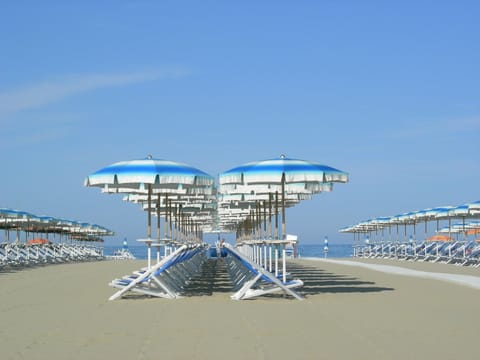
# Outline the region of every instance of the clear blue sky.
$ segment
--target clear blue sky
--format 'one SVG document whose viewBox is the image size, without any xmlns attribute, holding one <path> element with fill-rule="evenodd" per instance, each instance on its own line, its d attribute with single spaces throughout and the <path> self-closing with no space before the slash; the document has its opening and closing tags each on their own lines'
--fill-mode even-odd
<svg viewBox="0 0 480 360">
<path fill-rule="evenodd" d="M 118 196 L 101 194 L 98 189 L 83 187 L 83 180 L 89 174 L 113 162 L 152 156 L 187 163 L 214 175 L 246 162 L 272 158 L 284 153 L 289 157 L 318 161 L 350 173 L 350 184 L 337 184 L 333 192 L 320 195 L 287 211 L 287 231 L 298 234 L 302 242 L 321 242 L 326 234 L 332 241 L 351 242 L 351 236 L 338 234 L 338 229 L 372 217 L 392 215 L 439 205 L 454 205 L 479 200 L 480 78 L 480 3 L 476 1 L 174 1 L 23 1 L 3 0 L 0 13 L 0 145 L 2 168 L 0 179 L 0 205 L 36 213 L 97 223 L 118 232 L 113 242 L 146 236 L 146 216 L 136 205 L 124 203 Z"/>
</svg>

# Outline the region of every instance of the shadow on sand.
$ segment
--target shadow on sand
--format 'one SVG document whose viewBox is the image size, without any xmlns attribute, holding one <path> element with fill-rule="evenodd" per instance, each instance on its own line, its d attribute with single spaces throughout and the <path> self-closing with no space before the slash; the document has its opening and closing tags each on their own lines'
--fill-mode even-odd
<svg viewBox="0 0 480 360">
<path fill-rule="evenodd" d="M 368 293 L 373 292 L 392 291 L 396 289 L 392 288 L 375 286 L 375 282 L 366 281 L 362 281 L 357 278 L 345 275 L 331 273 L 317 267 L 301 264 L 293 261 L 288 263 L 287 270 L 291 274 L 293 278 L 298 278 L 304 281 L 304 286 L 297 291 L 305 296 L 326 293 Z"/>
<path fill-rule="evenodd" d="M 227 272 L 225 263 L 223 260 L 211 259 L 207 259 L 203 265 L 200 273 L 193 277 L 185 288 L 181 296 L 210 296 L 214 293 L 233 293 L 232 285 L 230 278 Z"/>
<path fill-rule="evenodd" d="M 336 274 L 323 270 L 318 267 L 299 263 L 300 262 L 290 261 L 287 266 L 287 270 L 291 275 L 292 278 L 300 279 L 304 282 L 304 286 L 295 290 L 300 294 L 308 299 L 308 296 L 329 293 L 370 293 L 388 291 L 393 291 L 393 288 L 375 286 L 374 282 L 360 280 L 357 278 L 340 274 Z M 234 293 L 233 286 L 227 271 L 225 262 L 220 259 L 208 259 L 203 264 L 200 272 L 193 277 L 184 288 L 181 295 L 184 297 L 207 296 L 211 296 L 215 293 L 220 293 L 228 296 Z M 262 296 L 261 298 L 278 298 L 295 300 L 292 296 L 286 296 L 281 292 Z M 148 296 L 130 293 L 126 298 L 135 299 L 148 298 Z"/>
</svg>

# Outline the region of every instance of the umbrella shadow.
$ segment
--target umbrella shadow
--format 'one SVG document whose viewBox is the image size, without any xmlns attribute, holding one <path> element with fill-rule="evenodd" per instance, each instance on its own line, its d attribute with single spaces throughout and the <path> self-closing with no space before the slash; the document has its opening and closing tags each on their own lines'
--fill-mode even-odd
<svg viewBox="0 0 480 360">
<path fill-rule="evenodd" d="M 226 266 L 223 260 L 213 259 L 206 259 L 201 266 L 200 271 L 193 276 L 184 284 L 183 288 L 180 292 L 181 297 L 189 297 L 212 296 L 216 293 L 233 293 L 233 287 L 229 276 L 226 270 Z M 152 296 L 138 293 L 129 292 L 123 295 L 123 299 L 135 300 L 139 300 L 152 298 Z"/>
<path fill-rule="evenodd" d="M 230 278 L 227 272 L 225 262 L 221 259 L 207 259 L 203 264 L 200 272 L 190 279 L 181 295 L 186 297 L 195 296 L 211 296 L 215 293 L 231 293 L 233 288 Z"/>
<path fill-rule="evenodd" d="M 50 264 L 44 263 L 33 263 L 29 264 L 8 264 L 0 266 L 0 275 L 2 275 L 26 271 L 41 267 L 44 267 Z"/>
<path fill-rule="evenodd" d="M 305 296 L 326 293 L 367 293 L 389 291 L 395 290 L 394 288 L 377 286 L 376 287 L 375 282 L 361 280 L 355 277 L 346 275 L 336 274 L 320 269 L 316 267 L 292 262 L 290 262 L 287 268 L 293 277 L 301 279 L 304 283 L 303 287 L 299 288 L 298 292 Z"/>
</svg>

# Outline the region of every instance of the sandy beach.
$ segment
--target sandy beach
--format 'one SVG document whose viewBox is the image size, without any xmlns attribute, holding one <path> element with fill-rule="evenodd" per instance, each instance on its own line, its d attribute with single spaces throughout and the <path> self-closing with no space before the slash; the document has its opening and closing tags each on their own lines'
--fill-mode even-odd
<svg viewBox="0 0 480 360">
<path fill-rule="evenodd" d="M 231 301 L 227 282 L 223 280 L 208 284 L 197 283 L 195 290 L 203 295 L 171 300 L 134 296 L 114 301 L 106 301 L 115 290 L 107 285 L 109 281 L 144 265 L 143 261 L 110 261 L 57 265 L 21 270 L 0 272 L 0 345 L 1 359 L 285 359 L 478 359 L 476 347 L 480 290 L 451 282 L 385 273 L 367 268 L 328 262 L 301 259 L 290 263 L 290 271 L 306 283 L 301 291 L 307 298 L 302 302 L 279 295 L 244 301 Z M 393 261 L 379 261 L 388 265 L 431 272 L 480 276 L 480 270 L 439 264 L 427 264 Z M 378 261 L 352 260 L 374 263 Z"/>
</svg>

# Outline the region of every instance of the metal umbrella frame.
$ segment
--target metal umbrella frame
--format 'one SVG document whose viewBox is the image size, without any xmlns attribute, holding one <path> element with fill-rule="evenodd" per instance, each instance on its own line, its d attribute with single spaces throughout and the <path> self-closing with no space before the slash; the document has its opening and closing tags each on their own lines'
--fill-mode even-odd
<svg viewBox="0 0 480 360">
<path fill-rule="evenodd" d="M 292 195 L 297 197 L 290 205 L 294 205 L 304 198 L 309 198 L 314 194 L 332 190 L 334 182 L 348 182 L 348 174 L 337 169 L 315 162 L 290 158 L 282 155 L 278 158 L 252 162 L 227 170 L 219 175 L 219 184 L 218 193 L 224 195 L 242 195 L 253 203 L 256 210 L 251 216 L 254 227 L 261 222 L 261 212 L 258 208 L 263 206 L 264 229 L 266 225 L 266 202 L 268 198 L 269 209 L 272 208 L 272 196 L 275 196 L 275 241 L 280 242 L 283 248 L 282 253 L 284 271 L 282 280 L 286 281 L 285 260 L 286 255 L 285 244 L 287 240 L 286 231 L 286 221 L 287 195 Z M 282 222 L 281 227 L 281 238 L 278 232 L 279 194 L 281 198 L 280 210 Z M 246 218 L 242 224 L 248 227 L 249 223 Z"/>
<path fill-rule="evenodd" d="M 278 158 L 252 162 L 233 168 L 224 172 L 219 175 L 219 193 L 227 194 L 242 193 L 264 194 L 269 193 L 274 194 L 279 192 L 281 196 L 282 226 L 282 239 L 286 239 L 285 202 L 285 196 L 287 193 L 312 195 L 324 191 L 332 191 L 334 181 L 344 183 L 348 181 L 348 173 L 317 162 L 288 158 L 284 154 Z"/>
<path fill-rule="evenodd" d="M 152 195 L 157 193 L 157 203 L 162 195 L 175 194 L 181 193 L 190 194 L 213 192 L 214 178 L 206 173 L 198 169 L 186 164 L 162 159 L 155 159 L 150 155 L 144 159 L 118 162 L 103 168 L 88 176 L 85 180 L 84 185 L 88 187 L 100 187 L 104 193 L 143 194 L 147 196 L 148 223 L 147 232 L 147 239 L 142 240 L 148 245 L 148 268 L 151 268 L 151 245 L 153 240 L 151 235 Z"/>
<path fill-rule="evenodd" d="M 168 193 L 163 197 L 157 197 L 156 203 L 148 203 L 148 196 L 141 194 L 131 194 L 124 196 L 123 200 L 141 205 L 141 208 L 146 211 L 150 209 L 157 218 L 157 243 L 151 244 L 157 248 L 157 262 L 160 262 L 160 246 L 164 246 L 164 256 L 167 256 L 171 244 L 183 244 L 186 242 L 199 242 L 204 229 L 213 223 L 213 214 L 216 209 L 216 199 L 214 195 L 202 194 L 189 195 L 182 193 L 176 193 L 170 197 Z M 163 215 L 165 219 L 164 230 L 164 238 L 161 237 L 160 218 Z"/>
<path fill-rule="evenodd" d="M 20 243 L 20 233 L 22 230 L 25 234 L 25 243 L 27 242 L 29 233 L 35 236 L 39 234 L 46 234 L 47 241 L 49 234 L 57 234 L 64 235 L 71 239 L 83 241 L 94 241 L 103 242 L 102 237 L 114 235 L 113 231 L 99 225 L 47 216 L 38 216 L 28 212 L 10 209 L 0 208 L 0 228 L 6 231 L 15 230 L 17 233 L 15 243 Z M 6 239 L 9 240 L 8 232 Z"/>
<path fill-rule="evenodd" d="M 406 236 L 406 225 L 413 225 L 414 237 L 416 233 L 415 227 L 418 222 L 425 222 L 425 241 L 429 240 L 427 233 L 427 222 L 432 221 L 436 221 L 436 234 L 448 234 L 448 238 L 452 238 L 452 234 L 458 234 L 463 233 L 463 241 L 466 242 L 467 233 L 470 229 L 474 229 L 478 227 L 477 222 L 466 222 L 466 219 L 471 219 L 480 218 L 480 201 L 473 202 L 457 206 L 443 206 L 405 213 L 387 218 L 376 218 L 361 222 L 355 225 L 345 227 L 339 230 L 340 232 L 353 233 L 355 242 L 355 235 L 362 233 L 369 234 L 386 226 L 390 227 L 394 224 L 397 228 L 397 242 L 399 241 L 398 226 L 405 225 L 405 238 Z M 448 226 L 440 228 L 439 223 L 440 220 L 448 221 Z M 462 223 L 451 224 L 453 219 L 462 219 Z M 356 250 L 354 246 L 354 257 Z"/>
</svg>

